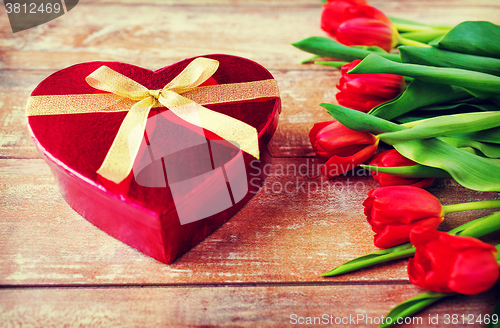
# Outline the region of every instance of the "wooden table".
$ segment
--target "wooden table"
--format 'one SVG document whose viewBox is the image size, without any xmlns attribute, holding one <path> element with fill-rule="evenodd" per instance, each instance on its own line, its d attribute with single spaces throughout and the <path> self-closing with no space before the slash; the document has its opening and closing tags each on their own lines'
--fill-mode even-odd
<svg viewBox="0 0 500 328">
<path fill-rule="evenodd" d="M 317 163 L 308 141 L 308 132 L 313 123 L 331 119 L 318 103 L 334 102 L 339 71 L 321 66 L 299 64 L 310 55 L 293 48 L 290 43 L 314 35 L 326 36 L 319 28 L 320 0 L 125 0 L 82 0 L 71 12 L 44 25 L 12 34 L 4 7 L 0 8 L 0 327 L 53 326 L 221 327 L 293 326 L 294 318 L 329 315 L 344 320 L 343 326 L 375 327 L 370 322 L 385 314 L 398 303 L 424 291 L 408 283 L 405 260 L 331 279 L 321 278 L 319 274 L 353 258 L 374 250 L 371 230 L 364 217 L 361 205 L 369 190 L 378 186 L 365 174 L 340 177 L 328 182 L 312 169 Z M 270 145 L 273 166 L 262 190 L 226 224 L 173 264 L 165 265 L 121 243 L 92 225 L 71 209 L 60 195 L 48 167 L 37 153 L 25 127 L 24 107 L 29 94 L 40 81 L 57 70 L 84 61 L 122 61 L 152 69 L 157 69 L 187 57 L 211 53 L 227 53 L 255 60 L 270 70 L 279 84 L 283 105 L 279 127 Z M 456 24 L 465 20 L 487 20 L 500 24 L 500 3 L 496 0 L 423 0 L 372 0 L 372 4 L 391 16 L 437 24 Z M 418 314 L 423 321 L 407 327 L 438 327 L 428 323 L 428 318 L 439 315 L 442 324 L 445 314 L 488 314 L 496 301 L 499 292 L 493 290 L 477 296 L 449 298 Z M 499 197 L 497 193 L 470 192 L 451 180 L 440 180 L 428 189 L 445 204 Z M 489 210 L 449 215 L 442 228 L 447 230 L 471 219 L 486 215 Z M 295 186 L 286 192 L 275 187 L 288 182 Z M 302 167 L 304 171 L 280 170 L 288 165 Z M 484 240 L 499 243 L 499 234 Z M 365 318 L 354 324 L 350 317 Z"/>
</svg>

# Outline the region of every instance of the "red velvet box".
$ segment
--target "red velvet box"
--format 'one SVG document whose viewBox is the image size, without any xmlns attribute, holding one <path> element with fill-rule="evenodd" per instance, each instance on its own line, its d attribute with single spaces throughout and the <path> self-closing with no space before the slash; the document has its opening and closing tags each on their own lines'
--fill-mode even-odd
<svg viewBox="0 0 500 328">
<path fill-rule="evenodd" d="M 122 182 L 114 183 L 96 173 L 103 162 L 127 113 L 127 107 L 105 112 L 29 114 L 37 109 L 37 102 L 28 101 L 28 127 L 39 151 L 49 165 L 63 196 L 71 207 L 89 221 L 115 238 L 164 263 L 170 263 L 199 243 L 241 209 L 259 189 L 265 178 L 262 167 L 270 161 L 266 146 L 276 129 L 281 106 L 279 95 L 264 94 L 256 99 L 215 103 L 202 106 L 246 123 L 258 131 L 259 160 L 211 132 L 184 121 L 167 108 L 156 106 L 150 111 L 138 154 L 131 173 Z M 30 99 L 44 99 L 51 103 L 52 96 L 82 95 L 83 103 L 87 106 L 85 95 L 102 94 L 106 93 L 87 84 L 86 77 L 103 65 L 139 83 L 150 90 L 162 89 L 196 58 L 189 58 L 154 72 L 132 65 L 114 62 L 92 62 L 75 65 L 57 72 L 42 81 L 32 93 Z M 202 57 L 217 60 L 220 65 L 210 79 L 200 86 L 246 83 L 273 79 L 272 75 L 259 64 L 243 58 L 225 55 L 208 55 Z M 96 104 L 88 102 L 89 109 Z"/>
</svg>

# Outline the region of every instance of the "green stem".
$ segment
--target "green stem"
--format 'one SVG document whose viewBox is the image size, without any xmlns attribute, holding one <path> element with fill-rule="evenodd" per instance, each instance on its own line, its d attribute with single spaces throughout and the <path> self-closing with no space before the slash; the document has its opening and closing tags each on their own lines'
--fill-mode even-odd
<svg viewBox="0 0 500 328">
<path fill-rule="evenodd" d="M 472 221 L 450 231 L 449 232 L 450 234 L 454 234 L 462 236 L 466 236 L 470 237 L 479 238 L 494 232 L 500 230 L 500 212 L 496 212 L 488 216 Z"/>
<path fill-rule="evenodd" d="M 413 178 L 446 178 L 451 177 L 446 171 L 432 167 L 418 164 L 411 166 L 389 167 L 384 167 L 365 165 L 359 165 L 363 168 L 369 170 L 373 172 L 380 173 L 392 174 L 404 177 Z"/>
<path fill-rule="evenodd" d="M 423 43 L 409 39 L 406 38 L 400 35 L 398 41 L 400 45 L 414 46 L 421 47 L 431 47 L 427 44 Z"/>
<path fill-rule="evenodd" d="M 393 22 L 394 27 L 400 32 L 412 32 L 423 31 L 433 29 L 425 25 L 417 25 L 401 23 L 395 23 Z"/>
<path fill-rule="evenodd" d="M 442 299 L 449 296 L 455 295 L 455 293 L 444 294 L 430 291 L 425 292 L 407 300 L 401 303 L 395 307 L 386 315 L 386 319 L 378 328 L 384 328 L 389 327 L 397 323 L 397 318 L 403 318 L 411 316 L 425 308 Z M 386 320 L 389 318 L 393 320 Z"/>
<path fill-rule="evenodd" d="M 390 261 L 407 258 L 413 256 L 415 252 L 415 248 L 409 243 L 408 243 L 392 247 L 388 254 L 384 254 L 387 250 L 382 250 L 368 254 L 365 256 L 360 257 L 347 262 L 327 272 L 322 273 L 321 276 L 325 277 L 329 277 L 341 275 L 350 272 Z"/>
<path fill-rule="evenodd" d="M 427 30 L 418 31 L 403 33 L 400 35 L 406 39 L 408 39 L 424 43 L 428 43 L 440 37 L 441 37 L 449 31 L 446 30 L 427 29 Z"/>
<path fill-rule="evenodd" d="M 319 56 L 320 55 L 313 55 L 313 56 L 302 61 L 301 60 L 301 64 L 314 63 L 315 60 L 323 57 Z"/>
<path fill-rule="evenodd" d="M 438 30 L 450 31 L 453 27 L 447 26 L 440 26 L 428 25 L 420 23 L 394 17 L 388 17 L 391 19 L 392 23 L 396 28 L 399 32 L 415 32 L 419 31 Z"/>
<path fill-rule="evenodd" d="M 367 268 L 379 264 L 399 259 L 407 258 L 413 256 L 415 252 L 415 247 L 409 243 L 408 243 L 386 249 L 382 249 L 356 258 L 344 263 L 330 271 L 320 274 L 324 277 L 329 277 L 336 276 L 361 269 Z M 452 235 L 465 236 L 478 238 L 494 232 L 500 230 L 500 211 L 489 215 L 466 223 L 447 232 Z"/>
<path fill-rule="evenodd" d="M 500 208 L 500 200 L 488 200 L 486 201 L 481 201 L 465 203 L 448 205 L 443 206 L 444 214 L 448 213 L 464 211 L 473 210 L 483 209 L 487 209 Z"/>
</svg>

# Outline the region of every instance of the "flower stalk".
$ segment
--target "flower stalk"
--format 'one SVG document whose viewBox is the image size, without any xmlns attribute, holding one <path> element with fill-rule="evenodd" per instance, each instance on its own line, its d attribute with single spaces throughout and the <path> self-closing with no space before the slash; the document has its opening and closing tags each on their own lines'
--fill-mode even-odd
<svg viewBox="0 0 500 328">
<path fill-rule="evenodd" d="M 400 45 L 410 46 L 425 47 L 430 47 L 428 44 L 413 40 L 406 37 L 404 37 L 401 35 L 399 35 L 398 41 Z"/>
<path fill-rule="evenodd" d="M 407 243 L 393 247 L 373 252 L 349 261 L 327 272 L 320 274 L 324 277 L 331 277 L 340 275 L 361 269 L 368 268 L 375 265 L 406 258 L 413 256 L 415 252 L 415 248 L 411 243 Z M 496 212 L 487 216 L 471 221 L 449 231 L 448 233 L 452 235 L 466 236 L 470 237 L 479 238 L 486 235 L 500 230 L 500 212 Z"/>
<path fill-rule="evenodd" d="M 465 211 L 471 210 L 488 209 L 500 208 L 500 200 L 488 200 L 486 201 L 481 201 L 464 203 L 448 205 L 444 205 L 443 208 L 445 214 L 449 213 Z"/>
</svg>

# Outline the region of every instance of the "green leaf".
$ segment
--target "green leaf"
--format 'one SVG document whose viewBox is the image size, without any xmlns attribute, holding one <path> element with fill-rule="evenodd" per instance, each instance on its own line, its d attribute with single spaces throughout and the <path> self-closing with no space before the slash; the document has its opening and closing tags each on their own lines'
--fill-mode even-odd
<svg viewBox="0 0 500 328">
<path fill-rule="evenodd" d="M 491 218 L 492 217 L 494 221 L 495 220 L 499 220 L 498 219 L 497 215 L 493 217 L 491 216 L 498 213 L 497 211 L 496 213 L 470 221 L 464 224 L 449 231 L 448 230 L 448 234 L 454 235 L 467 236 L 477 238 L 478 238 L 483 236 L 487 234 L 477 234 L 473 236 L 471 235 L 467 235 L 467 234 L 463 232 L 465 231 L 469 228 L 470 228 L 484 220 L 490 220 Z M 471 230 L 469 231 L 478 231 L 475 229 Z"/>
<path fill-rule="evenodd" d="M 394 24 L 405 25 L 409 27 L 419 28 L 420 31 L 422 28 L 427 29 L 431 28 L 428 25 L 418 22 L 410 20 L 404 19 L 403 19 L 396 17 L 388 16 L 388 17 L 391 21 Z"/>
<path fill-rule="evenodd" d="M 480 131 L 470 133 L 458 134 L 449 136 L 451 137 L 462 138 L 462 139 L 475 140 L 483 142 L 488 142 L 493 143 L 500 144 L 500 128 L 494 128 L 492 129 L 491 129 Z"/>
<path fill-rule="evenodd" d="M 495 58 L 478 56 L 453 52 L 432 47 L 423 47 L 403 46 L 398 48 L 400 53 L 402 63 L 417 64 L 422 65 L 442 67 L 457 68 L 476 71 L 496 75 L 500 75 L 500 59 Z"/>
<path fill-rule="evenodd" d="M 388 327 L 392 325 L 397 323 L 398 318 L 403 318 L 411 316 L 415 314 L 423 309 L 444 298 L 455 295 L 452 293 L 448 294 L 438 293 L 430 291 L 425 292 L 420 294 L 401 303 L 392 309 L 385 317 L 384 324 L 382 324 L 378 327 Z"/>
<path fill-rule="evenodd" d="M 399 259 L 410 257 L 415 254 L 415 247 L 408 243 L 407 243 L 385 249 L 383 249 L 367 254 L 346 262 L 330 271 L 321 274 L 321 276 L 329 277 L 336 276 L 357 270 Z M 479 238 L 493 232 L 500 230 L 500 212 L 496 212 L 489 215 L 466 223 L 449 231 L 448 234 Z"/>
<path fill-rule="evenodd" d="M 387 167 L 382 167 L 366 165 L 359 165 L 363 168 L 371 171 L 383 173 L 392 174 L 404 177 L 413 178 L 446 178 L 451 176 L 445 171 L 440 169 L 419 164 L 411 166 Z"/>
<path fill-rule="evenodd" d="M 385 50 L 377 46 L 369 46 L 357 45 L 353 45 L 355 46 L 350 46 L 351 48 L 355 48 L 369 51 L 373 53 L 383 54 L 381 55 L 387 54 L 387 52 Z"/>
<path fill-rule="evenodd" d="M 445 26 L 433 25 L 429 25 L 409 20 L 395 17 L 389 16 L 389 18 L 398 30 L 398 32 L 404 33 L 405 32 L 421 31 L 430 30 L 438 30 L 449 31 L 453 27 Z"/>
<path fill-rule="evenodd" d="M 439 48 L 451 51 L 473 55 L 500 58 L 500 41 L 500 26 L 494 24 L 490 22 L 482 21 L 468 21 L 459 24 L 446 34 L 437 44 Z"/>
<path fill-rule="evenodd" d="M 445 170 L 459 183 L 467 188 L 480 191 L 500 191 L 500 164 L 488 159 L 483 158 L 454 147 L 442 141 L 435 138 L 407 141 L 395 144 L 394 147 L 404 156 L 420 164 Z M 408 129 L 408 128 L 368 114 L 333 104 L 327 104 L 323 103 L 322 105 L 336 119 L 345 126 L 353 130 L 374 133 L 394 132 Z"/>
<path fill-rule="evenodd" d="M 461 108 L 463 108 L 459 110 L 463 113 L 468 112 L 474 112 L 478 110 L 487 111 L 500 111 L 500 106 L 492 104 L 486 103 L 472 103 L 462 102 L 460 103 L 450 103 L 446 104 L 438 105 L 427 106 L 419 108 L 419 110 L 426 111 L 442 111 Z"/>
<path fill-rule="evenodd" d="M 456 104 L 452 104 L 431 106 L 421 107 L 411 112 L 395 118 L 395 122 L 396 121 L 405 125 L 411 122 L 420 121 L 426 119 L 432 118 L 441 115 L 452 115 L 476 112 L 479 110 L 490 111 L 496 111 L 500 110 L 500 107 L 493 105 L 483 105 L 475 104 L 460 103 Z"/>
<path fill-rule="evenodd" d="M 424 139 L 435 137 L 453 135 L 451 134 L 467 133 L 494 128 L 500 126 L 500 112 L 477 112 L 461 114 L 439 116 L 412 123 L 417 123 L 412 128 L 405 130 L 394 132 L 385 133 L 378 135 L 381 140 L 391 145 L 409 140 Z"/>
<path fill-rule="evenodd" d="M 458 148 L 465 147 L 470 147 L 478 150 L 487 157 L 492 158 L 500 158 L 500 145 L 498 144 L 481 142 L 473 140 L 445 137 L 441 137 L 440 139 L 449 144 L 453 146 Z"/>
<path fill-rule="evenodd" d="M 488 159 L 483 158 L 454 147 L 442 141 L 434 138 L 419 140 L 413 140 L 399 143 L 394 146 L 402 155 L 420 164 L 442 169 L 446 171 L 459 183 L 467 188 L 480 191 L 500 191 L 500 164 L 494 162 Z"/>
<path fill-rule="evenodd" d="M 374 52 L 356 47 L 351 47 L 343 45 L 331 39 L 323 37 L 319 37 L 310 37 L 291 44 L 301 50 L 321 56 L 345 60 L 349 62 L 358 59 L 362 59 Z M 380 55 L 390 60 L 396 61 L 400 61 L 399 55 L 386 53 L 377 53 Z"/>
<path fill-rule="evenodd" d="M 328 277 L 336 276 L 364 268 L 370 267 L 379 264 L 399 259 L 407 258 L 413 255 L 416 249 L 410 243 L 406 243 L 398 246 L 373 252 L 346 262 L 330 271 L 321 274 L 321 276 Z"/>
<path fill-rule="evenodd" d="M 407 129 L 407 128 L 380 118 L 355 110 L 333 104 L 325 103 L 319 104 L 326 109 L 329 114 L 345 126 L 353 130 L 374 133 L 394 132 Z"/>
<path fill-rule="evenodd" d="M 367 74 L 382 73 L 402 75 L 420 79 L 427 82 L 454 85 L 462 87 L 472 94 L 476 96 L 484 97 L 492 95 L 497 98 L 500 87 L 500 77 L 494 75 L 455 68 L 432 67 L 423 65 L 397 63 L 386 59 L 374 54 L 370 54 L 360 63 L 349 72 L 352 74 Z"/>
<path fill-rule="evenodd" d="M 461 88 L 443 84 L 430 83 L 416 79 L 409 84 L 404 92 L 397 98 L 382 104 L 372 109 L 369 114 L 385 119 L 390 120 L 416 109 L 421 107 L 453 101 L 459 100 L 470 99 L 471 95 Z"/>
<path fill-rule="evenodd" d="M 479 238 L 491 233 L 495 232 L 500 230 L 500 212 L 496 212 L 487 216 L 474 220 L 448 232 L 454 234 L 461 236 L 466 236 L 470 237 Z"/>
<path fill-rule="evenodd" d="M 448 32 L 448 30 L 441 30 L 429 28 L 430 29 L 424 29 L 412 31 L 404 33 L 399 34 L 406 39 L 408 39 L 424 43 L 428 43 L 439 38 L 440 38 Z"/>
</svg>

